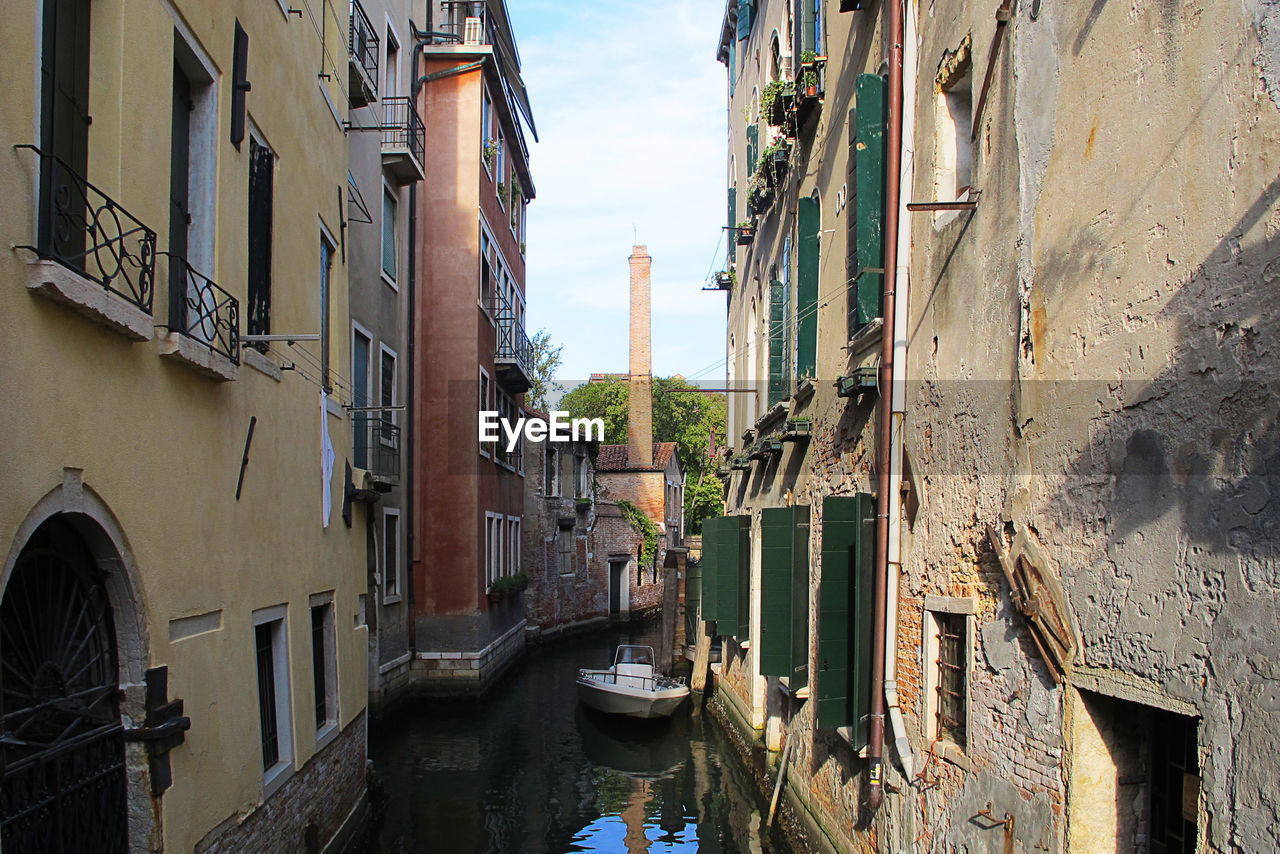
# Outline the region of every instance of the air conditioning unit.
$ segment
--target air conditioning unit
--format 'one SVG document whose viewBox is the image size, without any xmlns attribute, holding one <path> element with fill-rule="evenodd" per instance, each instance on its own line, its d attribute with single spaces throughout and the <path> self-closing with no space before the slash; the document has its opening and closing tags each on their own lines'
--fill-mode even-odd
<svg viewBox="0 0 1280 854">
<path fill-rule="evenodd" d="M 464 45 L 479 45 L 483 44 L 484 31 L 482 18 L 476 17 L 469 17 L 465 19 L 464 32 Z"/>
</svg>

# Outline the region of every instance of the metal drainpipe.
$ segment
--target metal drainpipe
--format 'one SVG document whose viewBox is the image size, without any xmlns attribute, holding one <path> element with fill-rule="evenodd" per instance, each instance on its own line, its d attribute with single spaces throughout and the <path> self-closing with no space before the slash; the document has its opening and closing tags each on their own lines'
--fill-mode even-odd
<svg viewBox="0 0 1280 854">
<path fill-rule="evenodd" d="M 909 0 L 911 4 L 904 20 L 903 101 L 910 109 L 904 108 L 902 118 L 903 160 L 900 185 L 909 188 L 906 197 L 900 193 L 898 238 L 896 248 L 896 304 L 894 337 L 896 373 L 891 396 L 892 416 L 890 468 L 891 472 L 887 577 L 885 667 L 885 694 L 890 724 L 896 751 L 908 781 L 914 778 L 914 756 L 906 731 L 897 694 L 896 670 L 898 593 L 901 570 L 903 435 L 905 416 L 905 378 L 908 341 L 909 259 L 910 247 L 909 216 L 905 210 L 914 178 L 915 152 L 915 103 L 917 79 L 917 6 Z"/>
<path fill-rule="evenodd" d="M 895 264 L 886 264 L 883 297 L 883 325 L 879 380 L 881 395 L 878 415 L 877 458 L 878 473 L 872 662 L 868 757 L 869 771 L 868 810 L 874 813 L 883 801 L 883 778 L 882 769 L 885 709 L 885 665 L 888 537 L 889 533 L 891 434 L 893 421 L 890 397 L 894 373 L 895 288 L 897 270 Z M 890 37 L 887 188 L 886 197 L 885 246 L 896 248 L 898 243 L 898 218 L 900 199 L 902 116 L 903 36 L 902 0 L 892 0 L 888 7 Z"/>
</svg>

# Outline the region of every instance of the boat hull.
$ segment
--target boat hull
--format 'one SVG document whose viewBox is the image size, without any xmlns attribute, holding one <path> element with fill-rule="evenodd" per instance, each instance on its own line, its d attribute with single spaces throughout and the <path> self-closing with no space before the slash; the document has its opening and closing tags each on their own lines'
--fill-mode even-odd
<svg viewBox="0 0 1280 854">
<path fill-rule="evenodd" d="M 688 687 L 682 686 L 652 691 L 624 686 L 604 684 L 581 678 L 577 682 L 579 698 L 582 703 L 601 712 L 645 719 L 668 717 L 674 712 L 688 695 Z"/>
</svg>

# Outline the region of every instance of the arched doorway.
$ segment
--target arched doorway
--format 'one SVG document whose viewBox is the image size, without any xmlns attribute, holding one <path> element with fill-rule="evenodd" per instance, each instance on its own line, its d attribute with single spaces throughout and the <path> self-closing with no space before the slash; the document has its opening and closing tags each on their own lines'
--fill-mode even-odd
<svg viewBox="0 0 1280 854">
<path fill-rule="evenodd" d="M 79 532 L 65 516 L 55 515 L 42 522 L 22 547 L 0 599 L 0 847 L 9 852 L 125 852 L 128 848 L 124 733 L 120 713 L 120 687 L 115 628 L 105 583 L 107 577 Z"/>
</svg>

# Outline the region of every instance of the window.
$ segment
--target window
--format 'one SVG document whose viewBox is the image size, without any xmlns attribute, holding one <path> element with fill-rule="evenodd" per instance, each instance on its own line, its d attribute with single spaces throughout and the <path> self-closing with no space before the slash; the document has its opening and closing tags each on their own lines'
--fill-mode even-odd
<svg viewBox="0 0 1280 854">
<path fill-rule="evenodd" d="M 575 497 L 580 498 L 585 497 L 587 494 L 585 473 L 586 474 L 585 458 L 581 455 L 577 453 L 574 457 L 574 471 Z"/>
<path fill-rule="evenodd" d="M 396 403 L 397 369 L 397 358 L 395 353 L 384 345 L 380 345 L 380 363 L 379 404 L 382 408 L 377 414 L 381 423 L 380 439 L 382 444 L 395 448 L 398 444 L 394 426 L 398 421 L 397 413 L 394 407 Z"/>
<path fill-rule="evenodd" d="M 490 241 L 482 226 L 480 237 L 481 270 L 480 285 L 480 303 L 486 311 L 492 311 L 493 289 L 493 270 L 490 260 Z"/>
<path fill-rule="evenodd" d="M 250 142 L 248 204 L 248 262 L 247 266 L 248 294 L 248 315 L 247 332 L 252 335 L 265 335 L 270 333 L 273 188 L 275 154 L 252 133 Z M 267 348 L 266 342 L 253 345 L 264 352 Z"/>
<path fill-rule="evenodd" d="M 289 671 L 285 621 L 286 607 L 282 605 L 254 612 L 254 640 L 257 675 L 261 750 L 265 778 L 264 782 L 269 794 L 291 764 L 292 756 L 292 717 L 290 707 Z"/>
<path fill-rule="evenodd" d="M 504 135 L 500 129 L 497 129 L 495 143 L 496 147 L 495 160 L 495 177 L 498 183 L 505 182 L 506 178 L 505 143 Z M 505 206 L 505 201 L 502 197 L 502 194 L 499 190 L 499 199 Z"/>
<path fill-rule="evenodd" d="M 383 577 L 384 601 L 397 600 L 401 594 L 401 581 L 399 535 L 400 509 L 386 508 L 383 511 Z"/>
<path fill-rule="evenodd" d="M 502 537 L 503 517 L 499 514 L 485 512 L 485 549 L 484 562 L 486 587 L 490 587 L 503 573 Z"/>
<path fill-rule="evenodd" d="M 563 576 L 575 573 L 574 560 L 574 529 L 561 527 L 557 531 L 557 564 L 559 571 Z"/>
<path fill-rule="evenodd" d="M 973 178 L 971 137 L 972 129 L 972 73 L 967 69 L 959 78 L 938 80 L 935 111 L 936 118 L 935 159 L 935 198 L 940 201 L 956 200 L 971 186 Z M 935 215 L 935 222 L 942 222 L 942 217 Z M 955 217 L 955 212 L 943 212 L 952 214 L 947 220 Z"/>
<path fill-rule="evenodd" d="M 492 139 L 491 122 L 491 103 L 486 89 L 482 87 L 482 161 L 486 170 L 492 174 L 493 158 L 490 152 L 490 144 Z"/>
<path fill-rule="evenodd" d="M 331 593 L 313 598 L 310 610 L 315 724 L 318 736 L 326 735 L 325 730 L 336 727 L 338 718 L 334 613 Z"/>
<path fill-rule="evenodd" d="M 384 96 L 389 97 L 396 97 L 399 93 L 398 64 L 399 42 L 392 30 L 388 28 L 386 34 L 386 59 L 384 79 Z"/>
<path fill-rule="evenodd" d="M 323 229 L 320 238 L 320 342 L 322 373 L 322 385 L 325 392 L 333 393 L 329 375 L 330 355 L 329 333 L 331 277 L 335 245 Z"/>
<path fill-rule="evenodd" d="M 705 521 L 703 531 L 703 575 L 702 608 L 704 620 L 717 620 L 717 634 L 736 637 L 743 641 L 749 638 L 750 609 L 742 606 L 749 601 L 750 557 L 750 518 L 743 515 L 714 517 Z"/>
<path fill-rule="evenodd" d="M 847 233 L 848 333 L 850 337 L 864 326 L 882 315 L 883 269 L 887 266 L 883 232 L 884 208 L 884 190 L 886 175 L 886 144 L 884 138 L 887 99 L 885 81 L 876 74 L 863 74 L 858 77 L 856 87 L 856 108 L 850 113 L 849 172 L 847 185 L 851 188 L 850 202 L 845 212 Z"/>
<path fill-rule="evenodd" d="M 545 464 L 544 495 L 549 497 L 559 495 L 557 464 L 559 455 L 550 442 L 545 442 Z"/>
<path fill-rule="evenodd" d="M 371 364 L 371 354 L 372 344 L 371 337 L 361 329 L 353 326 L 352 335 L 352 360 L 353 406 L 364 407 L 370 405 Z M 369 469 L 369 432 L 367 426 L 370 419 L 370 412 L 353 412 L 354 456 L 354 465 L 358 468 Z"/>
<path fill-rule="evenodd" d="M 517 517 L 507 517 L 507 545 L 508 551 L 505 575 L 513 575 L 521 572 L 521 534 L 522 520 Z"/>
<path fill-rule="evenodd" d="M 381 264 L 383 277 L 394 286 L 397 279 L 397 268 L 396 225 L 397 198 L 389 187 L 384 186 L 381 232 Z"/>
<path fill-rule="evenodd" d="M 482 412 L 493 410 L 490 401 L 490 378 L 486 371 L 480 367 L 479 390 L 479 402 L 478 411 Z M 480 442 L 480 454 L 485 457 L 489 457 L 493 446 L 492 442 Z"/>
<path fill-rule="evenodd" d="M 813 195 L 799 200 L 797 220 L 798 246 L 796 298 L 796 378 L 801 379 L 815 377 L 818 327 L 819 266 L 821 229 L 821 208 L 816 190 Z"/>
<path fill-rule="evenodd" d="M 89 41 L 91 3 L 80 0 L 46 0 L 42 49 L 41 148 L 65 162 L 71 171 L 87 179 L 89 111 Z M 70 238 L 51 233 L 54 220 L 51 207 L 55 204 L 54 167 L 42 167 L 40 205 L 41 245 L 57 245 L 62 257 L 78 257 L 83 250 L 83 234 L 75 228 Z M 74 240 L 80 242 L 78 247 L 70 245 Z"/>
<path fill-rule="evenodd" d="M 939 741 L 943 746 L 940 755 L 953 760 L 967 752 L 968 720 L 968 692 L 971 652 L 971 616 L 975 610 L 974 602 L 968 599 L 926 596 L 923 631 L 926 695 L 926 732 L 929 739 Z"/>
</svg>

